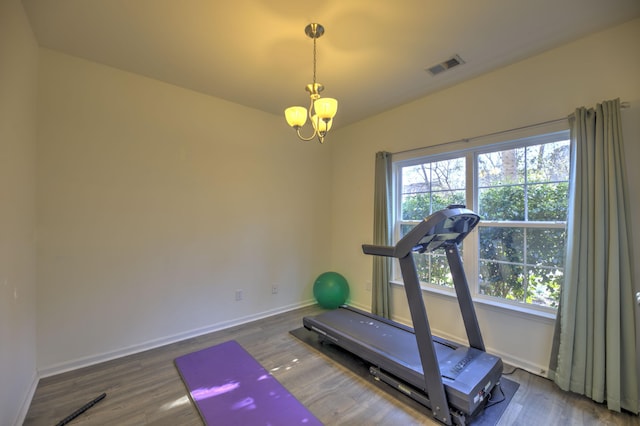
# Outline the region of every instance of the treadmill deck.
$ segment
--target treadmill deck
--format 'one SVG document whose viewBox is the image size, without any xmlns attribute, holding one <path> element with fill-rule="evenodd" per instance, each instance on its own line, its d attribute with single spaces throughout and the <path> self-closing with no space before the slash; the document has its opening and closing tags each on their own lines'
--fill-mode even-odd
<svg viewBox="0 0 640 426">
<path fill-rule="evenodd" d="M 426 394 L 425 380 L 415 334 L 411 328 L 351 307 L 344 306 L 334 310 L 325 312 L 316 316 L 303 318 L 303 326 L 319 334 L 323 340 L 328 341 L 339 346 Z M 466 414 L 472 414 L 481 406 L 485 398 L 502 376 L 502 362 L 500 358 L 474 348 L 463 346 L 433 335 L 433 342 L 446 394 L 450 405 Z"/>
</svg>

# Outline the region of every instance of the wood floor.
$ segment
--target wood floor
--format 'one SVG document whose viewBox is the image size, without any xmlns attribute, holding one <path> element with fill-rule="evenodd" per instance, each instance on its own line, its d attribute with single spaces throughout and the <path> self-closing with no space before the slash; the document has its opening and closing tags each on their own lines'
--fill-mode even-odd
<svg viewBox="0 0 640 426">
<path fill-rule="evenodd" d="M 403 401 L 368 377 L 361 377 L 330 358 L 314 350 L 291 335 L 289 331 L 302 326 L 302 317 L 319 311 L 318 307 L 308 307 L 261 320 L 82 369 L 42 379 L 38 386 L 24 424 L 26 426 L 54 425 L 85 404 L 105 392 L 107 397 L 73 421 L 69 425 L 204 425 L 189 397 L 173 362 L 176 357 L 232 339 L 237 341 L 320 420 L 327 425 L 437 425 L 421 406 Z M 640 425 L 640 417 L 628 414 L 614 413 L 588 399 L 561 391 L 549 380 L 516 369 L 508 378 L 519 383 L 520 387 L 500 420 L 499 425 Z"/>
</svg>

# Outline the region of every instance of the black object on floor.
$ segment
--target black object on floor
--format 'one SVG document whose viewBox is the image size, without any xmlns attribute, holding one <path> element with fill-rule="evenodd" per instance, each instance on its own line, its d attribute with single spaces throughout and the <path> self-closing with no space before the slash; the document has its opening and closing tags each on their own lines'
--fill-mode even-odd
<svg viewBox="0 0 640 426">
<path fill-rule="evenodd" d="M 91 401 L 81 407 L 77 410 L 56 424 L 56 426 L 61 426 L 65 425 L 83 413 L 106 397 L 106 393 L 103 393 Z"/>
</svg>

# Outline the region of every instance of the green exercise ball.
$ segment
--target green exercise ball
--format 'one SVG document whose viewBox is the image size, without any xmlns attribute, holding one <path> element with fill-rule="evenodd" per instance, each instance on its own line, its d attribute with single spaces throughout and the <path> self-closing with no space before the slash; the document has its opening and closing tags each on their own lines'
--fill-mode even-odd
<svg viewBox="0 0 640 426">
<path fill-rule="evenodd" d="M 336 272 L 325 272 L 318 276 L 313 287 L 313 294 L 320 306 L 329 309 L 334 309 L 345 303 L 349 295 L 349 288 L 347 280 L 340 274 Z"/>
</svg>

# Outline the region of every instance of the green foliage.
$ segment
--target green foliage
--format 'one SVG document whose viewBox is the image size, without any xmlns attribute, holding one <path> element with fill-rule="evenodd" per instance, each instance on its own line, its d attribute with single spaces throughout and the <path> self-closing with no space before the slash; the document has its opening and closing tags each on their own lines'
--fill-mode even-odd
<svg viewBox="0 0 640 426">
<path fill-rule="evenodd" d="M 461 190 L 456 191 L 447 191 L 420 193 L 404 195 L 402 205 L 402 220 L 421 220 L 427 217 L 431 214 L 448 206 L 454 204 L 465 204 L 465 193 Z"/>
<path fill-rule="evenodd" d="M 418 276 L 421 282 L 426 282 L 437 285 L 449 287 L 453 287 L 453 279 L 446 259 L 446 255 L 441 252 L 435 253 L 424 253 L 420 254 L 416 253 L 413 254 Z"/>
<path fill-rule="evenodd" d="M 404 197 L 402 205 L 402 216 L 403 220 L 421 220 L 430 214 L 431 210 L 430 193 L 419 193 Z"/>
<path fill-rule="evenodd" d="M 559 183 L 551 183 L 528 185 L 528 220 L 535 221 L 566 221 L 567 216 L 568 196 L 568 182 L 563 182 Z"/>
<path fill-rule="evenodd" d="M 479 214 L 483 220 L 500 221 L 523 221 L 522 226 L 479 226 L 479 293 L 520 302 L 557 308 L 564 272 L 564 257 L 565 229 L 556 227 L 526 227 L 526 221 L 566 221 L 568 183 L 557 183 L 544 183 L 529 185 L 507 185 L 481 189 L 479 197 Z M 436 210 L 450 204 L 464 204 L 464 194 L 459 192 L 413 194 L 403 200 L 402 212 L 404 220 L 420 220 Z M 419 277 L 422 281 L 445 286 L 453 286 L 450 272 L 443 253 L 415 255 Z"/>
<path fill-rule="evenodd" d="M 481 189 L 479 196 L 480 201 L 478 213 L 483 220 L 499 221 L 516 220 L 520 221 L 525 220 L 525 195 L 523 185 L 514 185 L 512 186 L 503 186 Z"/>
<path fill-rule="evenodd" d="M 564 229 L 552 227 L 546 228 L 522 226 L 518 227 L 480 227 L 480 264 L 479 289 L 482 294 L 528 303 L 552 307 L 557 307 L 564 274 L 564 258 L 565 236 Z M 525 187 L 520 185 L 495 187 L 486 189 L 481 192 L 480 205 L 481 214 L 491 220 L 566 221 L 568 184 L 564 182 L 529 185 Z"/>
</svg>

